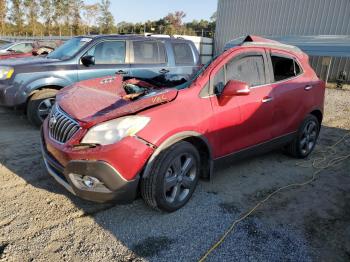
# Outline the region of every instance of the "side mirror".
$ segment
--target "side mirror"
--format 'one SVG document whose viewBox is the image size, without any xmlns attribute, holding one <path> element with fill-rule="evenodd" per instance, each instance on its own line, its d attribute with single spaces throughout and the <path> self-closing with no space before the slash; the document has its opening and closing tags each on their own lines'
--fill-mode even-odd
<svg viewBox="0 0 350 262">
<path fill-rule="evenodd" d="M 89 56 L 85 56 L 81 58 L 81 61 L 84 66 L 88 67 L 95 64 L 95 57 L 93 56 L 87 55 Z"/>
<path fill-rule="evenodd" d="M 225 86 L 220 96 L 226 97 L 241 96 L 249 95 L 250 91 L 248 84 L 245 82 L 240 81 L 236 80 L 229 80 Z"/>
</svg>

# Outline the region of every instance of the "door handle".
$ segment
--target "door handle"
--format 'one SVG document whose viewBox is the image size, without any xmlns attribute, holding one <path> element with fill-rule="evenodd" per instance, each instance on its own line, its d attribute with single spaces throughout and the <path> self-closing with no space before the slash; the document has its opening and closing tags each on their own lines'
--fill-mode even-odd
<svg viewBox="0 0 350 262">
<path fill-rule="evenodd" d="M 164 74 L 171 72 L 170 71 L 166 69 L 161 69 L 159 72 L 159 73 Z"/>
<path fill-rule="evenodd" d="M 128 72 L 123 70 L 120 70 L 116 72 L 116 74 L 123 75 L 128 74 Z"/>
<path fill-rule="evenodd" d="M 307 85 L 303 88 L 307 91 L 308 91 L 312 89 L 314 87 L 311 85 Z"/>
<path fill-rule="evenodd" d="M 271 97 L 264 97 L 262 100 L 263 103 L 267 103 L 272 101 L 274 99 Z"/>
</svg>

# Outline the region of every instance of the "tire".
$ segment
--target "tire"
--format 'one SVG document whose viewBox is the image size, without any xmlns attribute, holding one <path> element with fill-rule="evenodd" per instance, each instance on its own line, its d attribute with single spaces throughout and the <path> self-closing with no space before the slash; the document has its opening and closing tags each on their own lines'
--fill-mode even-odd
<svg viewBox="0 0 350 262">
<path fill-rule="evenodd" d="M 197 185 L 200 174 L 200 157 L 196 148 L 191 144 L 187 142 L 179 142 L 162 152 L 156 159 L 151 169 L 151 171 L 148 177 L 142 179 L 141 184 L 141 194 L 146 204 L 154 209 L 169 212 L 173 212 L 184 206 L 190 199 Z"/>
<path fill-rule="evenodd" d="M 317 141 L 319 134 L 320 128 L 320 124 L 317 118 L 313 115 L 308 115 L 304 120 L 301 125 L 293 141 L 285 147 L 285 151 L 290 155 L 296 158 L 301 158 L 299 159 L 305 158 L 313 151 Z"/>
<path fill-rule="evenodd" d="M 57 94 L 58 90 L 52 89 L 44 89 L 37 92 L 33 95 L 30 98 L 27 105 L 27 117 L 30 123 L 36 126 L 41 126 L 42 123 L 49 113 L 53 104 L 54 104 L 56 94 Z"/>
</svg>

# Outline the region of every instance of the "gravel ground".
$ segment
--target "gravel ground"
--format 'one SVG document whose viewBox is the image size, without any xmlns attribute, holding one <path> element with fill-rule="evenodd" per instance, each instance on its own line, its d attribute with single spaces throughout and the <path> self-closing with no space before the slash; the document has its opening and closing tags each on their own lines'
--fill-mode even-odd
<svg viewBox="0 0 350 262">
<path fill-rule="evenodd" d="M 278 151 L 248 159 L 216 170 L 214 179 L 210 182 L 201 181 L 192 200 L 183 209 L 171 214 L 162 214 L 149 209 L 140 199 L 129 205 L 95 204 L 81 200 L 71 195 L 63 189 L 46 173 L 41 161 L 38 130 L 30 126 L 21 113 L 0 107 L 0 260 L 7 261 L 197 261 L 211 245 L 215 243 L 234 220 L 275 189 L 290 183 L 303 181 L 312 176 L 313 168 L 303 168 L 295 165 L 297 161 L 282 154 Z M 208 257 L 209 261 L 350 261 L 350 159 L 333 168 L 324 171 L 318 180 L 305 187 L 283 191 L 259 208 L 252 216 L 240 223 L 228 237 L 225 242 Z M 350 91 L 327 90 L 325 119 L 319 142 L 315 153 L 325 150 L 350 130 Z M 337 148 L 338 154 L 350 154 L 350 141 L 340 143 Z"/>
</svg>

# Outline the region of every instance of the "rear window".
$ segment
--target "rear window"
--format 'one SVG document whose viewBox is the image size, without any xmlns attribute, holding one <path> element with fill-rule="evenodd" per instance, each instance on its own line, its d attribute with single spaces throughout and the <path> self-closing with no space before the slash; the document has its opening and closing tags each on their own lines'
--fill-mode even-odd
<svg viewBox="0 0 350 262">
<path fill-rule="evenodd" d="M 272 54 L 271 57 L 274 74 L 274 78 L 276 82 L 292 78 L 300 74 L 301 74 L 301 69 L 297 62 L 292 58 L 290 58 L 283 56 Z"/>
<path fill-rule="evenodd" d="M 134 59 L 134 63 L 149 64 L 153 64 L 166 63 L 166 54 L 164 44 L 165 43 L 153 41 L 134 41 L 133 44 Z"/>
<path fill-rule="evenodd" d="M 176 65 L 194 65 L 195 62 L 191 47 L 188 43 L 172 43 L 172 45 L 175 57 L 175 61 Z"/>
</svg>

